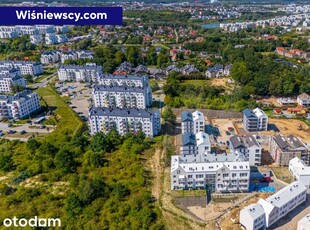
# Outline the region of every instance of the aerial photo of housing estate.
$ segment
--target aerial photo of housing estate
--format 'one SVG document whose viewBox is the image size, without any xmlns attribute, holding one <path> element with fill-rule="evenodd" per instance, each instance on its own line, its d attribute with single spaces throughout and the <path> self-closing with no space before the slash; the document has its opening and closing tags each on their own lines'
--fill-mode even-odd
<svg viewBox="0 0 310 230">
<path fill-rule="evenodd" d="M 182 230 L 310 230 L 310 0 L 170 0 L 120 1 L 83 0 L 40 1 L 2 0 L 0 7 L 37 7 L 67 9 L 73 8 L 122 7 L 122 25 L 79 25 L 74 23 L 66 25 L 13 25 L 0 21 L 0 229 L 82 229 L 105 230 L 109 229 Z"/>
</svg>

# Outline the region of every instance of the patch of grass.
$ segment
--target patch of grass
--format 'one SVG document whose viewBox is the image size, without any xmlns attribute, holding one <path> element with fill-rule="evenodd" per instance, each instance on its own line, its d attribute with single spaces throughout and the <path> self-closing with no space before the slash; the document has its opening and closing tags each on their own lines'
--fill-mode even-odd
<svg viewBox="0 0 310 230">
<path fill-rule="evenodd" d="M 206 85 L 208 82 L 208 80 L 185 80 L 181 82 L 181 85 L 188 85 L 201 86 Z"/>
<path fill-rule="evenodd" d="M 47 105 L 48 109 L 48 110 L 52 110 L 54 114 L 57 119 L 57 129 L 52 133 L 48 135 L 52 140 L 54 137 L 56 142 L 60 135 L 64 138 L 67 138 L 66 133 L 74 133 L 83 128 L 83 123 L 79 117 L 66 102 L 51 86 L 47 86 L 49 87 L 41 88 L 37 89 L 36 91 L 42 98 Z"/>
<path fill-rule="evenodd" d="M 271 168 L 274 173 L 278 179 L 283 181 L 287 183 L 289 183 L 293 182 L 293 178 L 289 170 L 287 169 L 289 168 L 281 167 L 273 167 Z"/>
<path fill-rule="evenodd" d="M 206 191 L 204 190 L 174 190 L 170 192 L 173 197 L 187 197 L 202 196 L 206 196 Z"/>
<path fill-rule="evenodd" d="M 232 196 L 234 197 L 212 197 L 212 202 L 217 203 L 231 203 L 233 201 L 238 199 L 240 197 L 236 196 Z"/>
</svg>

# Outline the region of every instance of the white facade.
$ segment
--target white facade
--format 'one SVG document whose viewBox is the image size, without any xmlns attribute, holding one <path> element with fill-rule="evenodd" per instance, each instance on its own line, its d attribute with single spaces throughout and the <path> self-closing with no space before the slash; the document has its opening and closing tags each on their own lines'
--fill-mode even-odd
<svg viewBox="0 0 310 230">
<path fill-rule="evenodd" d="M 207 133 L 202 132 L 198 132 L 195 136 L 196 140 L 196 142 L 198 153 L 202 155 L 206 153 L 210 153 L 211 151 L 211 145 L 209 137 Z"/>
<path fill-rule="evenodd" d="M 58 72 L 58 76 L 60 81 L 73 81 L 82 82 L 80 81 L 89 82 L 97 82 L 97 80 L 101 75 L 102 77 L 102 67 L 100 66 L 90 66 L 86 65 L 82 66 L 74 65 L 64 65 L 59 67 Z"/>
<path fill-rule="evenodd" d="M 297 97 L 297 103 L 302 106 L 310 106 L 310 96 L 308 94 L 304 93 L 303 93 Z"/>
<path fill-rule="evenodd" d="M 103 74 L 98 80 L 98 84 L 108 86 L 118 86 L 137 87 L 145 87 L 149 86 L 149 82 L 148 77 L 147 75 L 117 75 L 107 74 Z"/>
<path fill-rule="evenodd" d="M 0 38 L 14 38 L 18 36 L 18 32 L 15 26 L 0 26 Z"/>
<path fill-rule="evenodd" d="M 218 162 L 216 158 L 212 158 L 216 161 L 212 162 L 193 162 L 189 163 L 184 160 L 179 156 L 171 156 L 171 190 L 194 189 L 205 189 L 207 186 L 211 191 L 222 192 L 247 192 L 249 188 L 250 174 L 250 166 L 248 162 L 228 162 L 226 161 Z"/>
<path fill-rule="evenodd" d="M 196 111 L 192 113 L 186 111 L 181 114 L 181 125 L 182 133 L 191 132 L 192 132 L 195 134 L 197 134 L 199 132 L 204 132 L 205 130 L 205 119 L 203 113 L 199 111 Z"/>
<path fill-rule="evenodd" d="M 12 92 L 12 88 L 10 88 L 14 85 L 19 85 L 23 87 L 24 89 L 26 86 L 26 82 L 24 78 L 20 76 L 12 74 L 0 74 L 0 92 L 6 93 L 11 92 Z"/>
<path fill-rule="evenodd" d="M 187 132 L 183 134 L 182 135 L 182 144 L 180 147 L 180 155 L 189 162 L 195 161 L 196 162 L 202 162 L 205 156 L 209 153 L 211 153 L 211 145 L 210 140 L 208 134 L 201 132 L 200 132 L 196 134 Z"/>
<path fill-rule="evenodd" d="M 109 107 L 128 108 L 132 108 L 145 109 L 151 106 L 152 100 L 152 92 L 150 87 L 140 88 L 136 87 L 108 86 L 104 86 L 100 85 L 93 88 L 93 96 L 94 102 L 96 107 Z"/>
<path fill-rule="evenodd" d="M 35 25 L 35 28 L 38 30 L 39 34 L 50 34 L 55 32 L 55 26 L 53 25 Z"/>
<path fill-rule="evenodd" d="M 306 193 L 307 189 L 301 182 L 297 181 L 288 185 L 274 194 L 269 197 L 265 200 L 263 199 L 259 199 L 258 203 L 248 206 L 241 210 L 240 214 L 240 218 L 239 222 L 249 230 L 259 229 L 259 225 L 263 229 L 268 228 L 286 215 L 306 200 Z M 264 222 L 261 217 L 262 213 L 262 208 L 264 213 Z M 250 209 L 252 209 L 252 214 L 249 213 Z M 253 207 L 256 208 L 253 213 Z"/>
<path fill-rule="evenodd" d="M 265 113 L 264 111 L 259 108 L 257 108 L 253 110 L 254 113 L 258 119 L 258 130 L 267 130 L 268 126 L 268 117 Z"/>
<path fill-rule="evenodd" d="M 78 55 L 77 53 L 72 51 L 67 51 L 69 52 L 62 53 L 61 56 L 61 62 L 63 63 L 67 60 L 76 60 L 78 59 Z"/>
<path fill-rule="evenodd" d="M 196 111 L 192 113 L 193 119 L 193 123 L 194 127 L 193 129 L 195 134 L 197 134 L 199 132 L 204 132 L 205 130 L 205 121 L 203 113 L 199 111 Z"/>
<path fill-rule="evenodd" d="M 68 38 L 66 34 L 57 34 L 51 33 L 53 34 L 46 34 L 45 39 L 45 43 L 49 45 L 56 44 L 60 44 L 68 41 Z"/>
<path fill-rule="evenodd" d="M 21 119 L 29 116 L 34 112 L 38 111 L 41 108 L 39 95 L 37 93 L 29 91 L 23 91 L 23 92 L 16 94 L 13 96 L 0 95 L 0 117 L 12 119 Z"/>
<path fill-rule="evenodd" d="M 112 108 L 114 109 L 106 108 L 100 108 L 92 107 L 89 112 L 89 118 L 91 134 L 96 134 L 94 133 L 101 132 L 106 133 L 115 128 L 119 134 L 123 135 L 129 132 L 137 133 L 140 130 L 144 132 L 147 137 L 153 137 L 159 134 L 161 127 L 160 118 L 160 114 L 159 110 L 151 110 L 125 109 Z"/>
<path fill-rule="evenodd" d="M 240 222 L 246 229 L 247 230 L 258 230 L 265 229 L 266 224 L 265 221 L 265 214 L 264 210 L 261 205 L 256 203 L 257 204 L 252 204 L 246 207 L 240 211 Z"/>
<path fill-rule="evenodd" d="M 42 74 L 43 72 L 42 64 L 38 62 L 30 61 L 0 61 L 0 68 L 18 68 L 21 72 L 22 75 L 26 75 L 29 74 L 35 76 Z"/>
<path fill-rule="evenodd" d="M 229 146 L 231 151 L 244 154 L 244 155 L 249 162 L 251 166 L 257 166 L 261 164 L 261 156 L 262 148 L 260 144 L 256 140 L 255 136 L 251 135 L 241 136 L 235 135 L 230 138 L 230 142 Z"/>
<path fill-rule="evenodd" d="M 94 57 L 94 53 L 92 51 L 86 50 L 73 50 L 75 51 L 70 51 L 63 53 L 62 52 L 61 58 L 61 62 L 63 63 L 67 60 L 74 60 L 86 58 L 87 59 L 93 59 Z"/>
<path fill-rule="evenodd" d="M 310 188 L 310 166 L 307 166 L 304 161 L 300 159 L 297 157 L 296 157 L 289 161 L 289 169 L 293 176 L 295 180 L 297 180 L 301 182 L 308 188 Z"/>
<path fill-rule="evenodd" d="M 307 214 L 307 215 L 303 217 L 299 222 L 298 220 L 297 230 L 309 230 L 310 228 L 310 214 Z"/>
<path fill-rule="evenodd" d="M 243 110 L 243 125 L 246 130 L 250 132 L 263 131 L 267 131 L 268 127 L 268 117 L 263 110 L 257 108 L 252 111 L 253 110 L 247 109 Z"/>
<path fill-rule="evenodd" d="M 42 42 L 43 40 L 43 39 L 42 35 L 30 35 L 30 42 L 33 44 L 38 44 Z"/>
<path fill-rule="evenodd" d="M 41 54 L 40 61 L 43 64 L 49 64 L 57 62 L 60 60 L 61 52 L 59 51 L 54 50 L 52 51 L 46 51 Z"/>
</svg>

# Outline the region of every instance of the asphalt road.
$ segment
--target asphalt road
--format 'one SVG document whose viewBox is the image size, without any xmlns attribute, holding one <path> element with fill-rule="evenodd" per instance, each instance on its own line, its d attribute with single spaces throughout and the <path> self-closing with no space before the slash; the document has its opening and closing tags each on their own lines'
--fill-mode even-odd
<svg viewBox="0 0 310 230">
<path fill-rule="evenodd" d="M 47 125 L 46 128 L 42 129 L 41 130 L 40 125 L 33 125 L 39 127 L 37 128 L 29 128 L 29 126 L 33 126 L 28 124 L 19 125 L 15 127 L 12 126 L 10 127 L 9 128 L 7 123 L 2 123 L 1 121 L 0 126 L 0 130 L 4 131 L 3 132 L 3 133 L 7 133 L 8 130 L 14 130 L 18 132 L 19 132 L 23 130 L 29 133 L 30 132 L 40 133 L 45 134 L 52 132 L 54 128 L 52 125 Z"/>
</svg>

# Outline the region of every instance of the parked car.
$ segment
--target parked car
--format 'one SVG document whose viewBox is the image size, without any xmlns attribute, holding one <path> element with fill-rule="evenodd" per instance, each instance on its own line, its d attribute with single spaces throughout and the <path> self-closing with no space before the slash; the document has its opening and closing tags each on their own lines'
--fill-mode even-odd
<svg viewBox="0 0 310 230">
<path fill-rule="evenodd" d="M 9 134 L 13 134 L 17 132 L 14 130 L 8 130 L 7 133 Z"/>
<path fill-rule="evenodd" d="M 26 132 L 27 131 L 23 130 L 19 132 L 21 133 L 20 134 L 22 135 L 26 133 Z"/>
<path fill-rule="evenodd" d="M 47 127 L 45 125 L 41 125 L 40 128 L 41 129 L 43 129 Z"/>
<path fill-rule="evenodd" d="M 269 177 L 265 177 L 260 179 L 259 178 L 259 182 L 264 183 L 264 182 L 269 183 L 271 182 L 271 178 Z"/>
<path fill-rule="evenodd" d="M 12 123 L 8 123 L 8 127 L 11 127 L 12 125 Z"/>
</svg>

